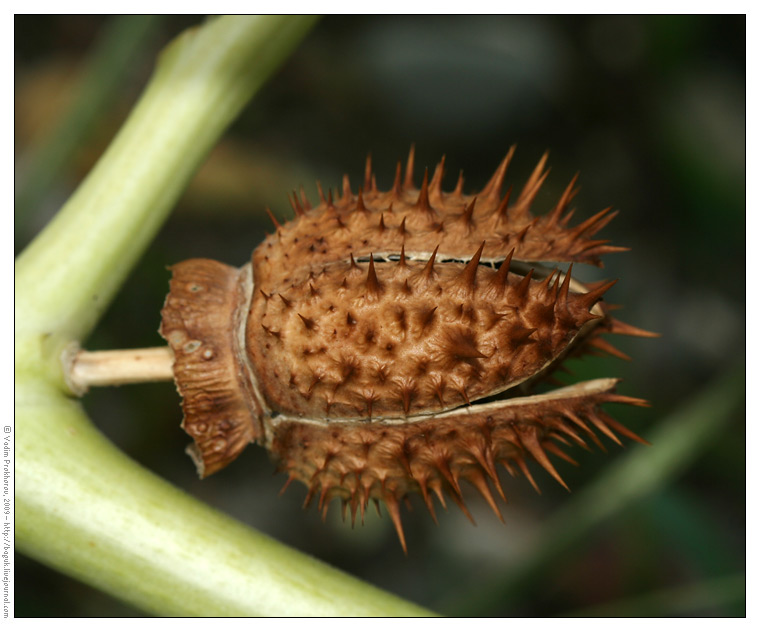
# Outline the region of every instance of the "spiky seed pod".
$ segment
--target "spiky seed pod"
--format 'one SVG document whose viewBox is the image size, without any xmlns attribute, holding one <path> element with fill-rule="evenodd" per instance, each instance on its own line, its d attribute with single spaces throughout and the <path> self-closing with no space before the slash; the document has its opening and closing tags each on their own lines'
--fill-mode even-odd
<svg viewBox="0 0 760 632">
<path fill-rule="evenodd" d="M 316 497 L 322 511 L 337 497 L 355 520 L 358 508 L 362 516 L 370 499 L 384 502 L 405 548 L 398 502 L 418 491 L 435 518 L 431 497 L 448 493 L 466 513 L 461 482 L 468 481 L 501 517 L 490 486 L 504 498 L 497 466 L 525 475 L 535 487 L 527 462 L 534 460 L 564 485 L 548 454 L 573 462 L 557 443 L 600 443 L 596 431 L 618 442 L 616 433 L 641 441 L 601 409 L 609 401 L 643 405 L 643 401 L 614 394 L 615 379 L 592 380 L 542 395 L 525 395 L 531 385 L 550 376 L 569 355 L 600 351 L 624 357 L 599 334 L 653 335 L 609 317 L 601 300 L 612 282 L 585 286 L 571 277 L 574 262 L 601 265 L 602 254 L 626 250 L 592 238 L 614 215 L 609 208 L 574 226 L 569 225 L 577 175 L 548 214 L 534 216 L 529 208 L 547 174 L 543 157 L 515 200 L 501 193 L 513 147 L 482 191 L 474 195 L 464 195 L 461 175 L 453 193 L 442 191 L 443 161 L 415 189 L 413 148 L 403 175 L 400 162 L 390 191 L 379 191 L 368 159 L 362 188 L 354 196 L 347 176 L 337 201 L 319 189 L 320 204 L 312 208 L 303 191 L 290 197 L 296 217 L 282 226 L 271 216 L 277 230 L 254 251 L 251 263 L 237 269 L 209 260 L 190 260 L 172 267 L 171 290 L 162 313 L 161 332 L 175 352 L 175 379 L 183 398 L 184 428 L 194 439 L 192 453 L 202 477 L 214 473 L 235 458 L 249 441 L 266 446 L 282 471 L 308 486 L 307 502 Z M 568 272 L 548 271 L 540 262 L 570 263 Z"/>
</svg>

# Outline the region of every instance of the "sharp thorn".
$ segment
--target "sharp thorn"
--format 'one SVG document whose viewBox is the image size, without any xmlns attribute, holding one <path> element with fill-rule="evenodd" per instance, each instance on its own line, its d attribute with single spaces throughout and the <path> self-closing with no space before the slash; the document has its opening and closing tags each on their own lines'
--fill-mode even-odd
<svg viewBox="0 0 760 632">
<path fill-rule="evenodd" d="M 364 203 L 363 196 L 363 189 L 360 187 L 358 191 L 358 196 L 356 206 L 356 210 L 362 212 L 367 212 L 367 209 Z"/>
<path fill-rule="evenodd" d="M 317 181 L 316 183 L 320 200 L 321 205 L 327 205 L 327 201 L 325 198 L 322 186 L 320 181 Z"/>
<path fill-rule="evenodd" d="M 548 158 L 548 150 L 543 155 L 534 169 L 522 190 L 518 198 L 517 205 L 522 206 L 529 206 L 548 173 L 544 173 L 544 169 Z"/>
<path fill-rule="evenodd" d="M 535 490 L 540 496 L 542 492 L 540 489 L 529 470 L 525 461 L 521 456 L 516 459 L 519 467 L 525 477 L 530 483 Z"/>
<path fill-rule="evenodd" d="M 414 167 L 415 147 L 412 143 L 410 150 L 407 161 L 404 181 L 403 188 L 408 189 L 413 189 L 414 187 L 413 177 Z"/>
<path fill-rule="evenodd" d="M 468 228 L 472 223 L 472 219 L 474 212 L 477 199 L 475 196 L 470 203 L 466 205 L 464 210 L 461 216 L 461 220 Z"/>
<path fill-rule="evenodd" d="M 436 247 L 426 265 L 421 274 L 425 279 L 430 279 L 434 273 L 434 268 L 437 252 L 440 246 L 436 246 Z"/>
<path fill-rule="evenodd" d="M 350 182 L 348 174 L 344 174 L 342 181 L 342 197 L 344 201 L 350 201 L 353 196 L 351 189 Z"/>
<path fill-rule="evenodd" d="M 425 169 L 422 183 L 418 199 L 415 206 L 418 210 L 423 212 L 430 216 L 435 216 L 435 209 L 431 206 L 429 198 L 428 173 L 427 169 Z"/>
<path fill-rule="evenodd" d="M 550 441 L 543 444 L 544 449 L 551 452 L 560 458 L 571 464 L 575 466 L 579 466 L 578 462 L 573 459 L 569 456 L 563 451 L 555 444 Z"/>
<path fill-rule="evenodd" d="M 577 193 L 578 192 L 574 188 L 580 174 L 576 173 L 562 194 L 557 204 L 548 216 L 547 226 L 554 226 L 559 220 L 566 207 Z"/>
<path fill-rule="evenodd" d="M 367 294 L 376 297 L 382 294 L 383 288 L 378 279 L 376 274 L 373 256 L 374 255 L 370 254 L 370 259 L 367 278 L 366 282 Z"/>
<path fill-rule="evenodd" d="M 392 188 L 392 196 L 395 201 L 401 199 L 402 193 L 401 167 L 401 163 L 398 161 L 396 169 L 395 176 Z"/>
<path fill-rule="evenodd" d="M 371 154 L 368 154 L 366 160 L 365 164 L 364 183 L 364 189 L 368 191 L 372 189 L 372 163 Z"/>
<path fill-rule="evenodd" d="M 516 249 L 513 248 L 509 253 L 506 258 L 501 264 L 499 268 L 493 276 L 490 283 L 496 290 L 502 290 L 508 285 L 508 276 L 512 258 Z"/>
<path fill-rule="evenodd" d="M 538 440 L 535 428 L 532 428 L 527 431 L 518 433 L 520 441 L 525 448 L 538 463 L 568 491 L 571 491 L 552 464 Z"/>
<path fill-rule="evenodd" d="M 273 223 L 276 229 L 278 229 L 278 230 L 282 228 L 280 224 L 275 217 L 269 207 L 266 207 L 266 211 L 270 219 Z"/>
<path fill-rule="evenodd" d="M 556 305 L 565 311 L 567 308 L 568 298 L 571 276 L 573 264 L 571 263 L 568 268 L 561 286 L 558 298 Z"/>
<path fill-rule="evenodd" d="M 475 290 L 476 286 L 476 276 L 483 250 L 486 242 L 484 240 L 477 251 L 458 276 L 458 282 L 461 287 L 471 292 Z"/>
<path fill-rule="evenodd" d="M 501 194 L 501 190 L 508 166 L 514 154 L 516 147 L 514 144 L 499 165 L 491 178 L 482 191 L 482 195 L 486 197 L 490 200 L 494 200 L 499 198 Z"/>
<path fill-rule="evenodd" d="M 398 501 L 392 494 L 386 494 L 384 497 L 385 504 L 395 528 L 403 550 L 406 556 L 408 553 L 400 513 Z"/>
<path fill-rule="evenodd" d="M 631 357 L 618 349 L 613 345 L 607 341 L 597 336 L 588 341 L 589 345 L 607 353 L 608 354 L 627 361 L 631 361 Z"/>
<path fill-rule="evenodd" d="M 445 160 L 445 154 L 436 166 L 435 170 L 429 186 L 431 197 L 440 202 L 442 193 L 441 189 L 443 177 Z"/>
<path fill-rule="evenodd" d="M 458 178 L 454 191 L 452 192 L 452 196 L 461 197 L 463 188 L 464 180 L 463 170 L 460 171 Z"/>
<path fill-rule="evenodd" d="M 642 337 L 649 337 L 651 338 L 660 337 L 661 334 L 645 330 L 628 324 L 614 318 L 609 318 L 609 333 Z"/>
<path fill-rule="evenodd" d="M 468 479 L 484 498 L 501 522 L 505 522 L 501 513 L 485 478 L 479 470 L 473 470 Z"/>
<path fill-rule="evenodd" d="M 296 478 L 292 473 L 290 473 L 288 479 L 280 490 L 278 495 L 283 495 L 290 485 Z"/>
<path fill-rule="evenodd" d="M 511 185 L 494 212 L 495 217 L 497 218 L 497 222 L 501 223 L 508 221 L 508 207 L 510 198 L 512 191 Z"/>
<path fill-rule="evenodd" d="M 312 206 L 306 195 L 305 191 L 303 186 L 300 186 L 299 191 L 301 201 L 304 211 L 312 210 Z"/>
</svg>

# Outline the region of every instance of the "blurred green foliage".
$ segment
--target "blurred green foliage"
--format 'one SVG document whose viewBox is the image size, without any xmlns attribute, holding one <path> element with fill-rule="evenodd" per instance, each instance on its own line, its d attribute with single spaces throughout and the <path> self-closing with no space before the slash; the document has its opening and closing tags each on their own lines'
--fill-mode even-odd
<svg viewBox="0 0 760 632">
<path fill-rule="evenodd" d="M 159 311 L 168 286 L 168 264 L 203 255 L 242 265 L 270 227 L 263 211 L 269 205 L 278 217 L 291 217 L 286 194 L 302 184 L 313 199 L 318 178 L 325 187 L 337 187 L 344 171 L 359 184 L 366 154 L 371 151 L 380 187 L 389 187 L 397 160 L 416 142 L 419 172 L 446 153 L 449 187 L 463 168 L 467 190 L 482 186 L 511 143 L 519 144 L 508 181 L 519 184 L 548 147 L 553 170 L 535 206 L 547 210 L 577 170 L 581 172 L 577 217 L 584 218 L 611 204 L 622 212 L 602 235 L 633 250 L 607 259 L 605 270 L 578 270 L 582 279 L 620 278 L 608 299 L 623 306 L 618 318 L 661 333 L 663 338 L 620 340 L 618 346 L 635 359 L 593 358 L 571 364 L 575 379 L 609 376 L 624 377 L 621 392 L 651 400 L 652 409 L 615 409 L 620 420 L 646 438 L 657 436 L 661 425 L 690 407 L 714 380 L 725 373 L 738 383 L 733 396 L 742 399 L 745 334 L 745 20 L 743 16 L 540 16 L 416 17 L 333 17 L 323 20 L 223 139 L 89 341 L 91 349 L 159 345 Z M 626 454 L 613 445 L 607 454 L 575 453 L 580 469 L 561 464 L 561 472 L 576 493 L 569 496 L 547 476 L 536 474 L 544 493 L 538 497 L 523 480 L 504 480 L 509 501 L 502 526 L 474 494 L 470 504 L 479 526 L 474 529 L 460 513 L 441 513 L 436 528 L 421 503 L 403 517 L 411 555 L 404 558 L 388 520 L 369 516 L 364 528 L 344 526 L 334 508 L 323 525 L 315 511 L 301 511 L 302 489 L 277 496 L 283 477 L 273 477 L 265 451 L 251 446 L 233 466 L 201 483 L 185 454 L 178 395 L 166 384 L 95 390 L 83 402 L 101 430 L 133 458 L 190 493 L 289 544 L 422 605 L 437 608 L 466 583 L 495 587 L 517 567 L 521 551 L 535 543 L 546 523 L 568 513 L 576 497 L 605 477 Z M 563 614 L 740 616 L 744 614 L 745 524 L 745 419 L 741 401 L 727 412 L 719 432 L 691 452 L 686 469 L 615 515 L 600 521 L 570 548 L 550 557 L 518 599 L 493 597 L 477 614 L 547 616 Z M 16 121 L 17 181 L 22 182 L 59 147 L 51 147 L 97 61 L 104 48 L 125 54 L 118 18 L 91 16 L 16 16 Z M 73 190 L 118 128 L 147 78 L 160 46 L 201 17 L 172 15 L 150 26 L 137 52 L 131 51 L 123 73 L 91 112 L 81 145 L 68 147 L 65 161 L 35 192 L 35 205 L 17 208 L 16 247 L 19 252 Z M 16 616 L 117 616 L 137 613 L 90 588 L 17 555 Z"/>
</svg>

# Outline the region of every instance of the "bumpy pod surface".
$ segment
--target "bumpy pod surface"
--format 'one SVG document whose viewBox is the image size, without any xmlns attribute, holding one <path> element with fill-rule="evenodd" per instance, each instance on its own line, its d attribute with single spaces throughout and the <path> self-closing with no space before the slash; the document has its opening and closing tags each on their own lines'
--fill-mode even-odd
<svg viewBox="0 0 760 632">
<path fill-rule="evenodd" d="M 320 203 L 313 209 L 303 194 L 292 196 L 295 219 L 281 226 L 254 250 L 251 262 L 238 269 L 211 260 L 195 259 L 174 266 L 170 292 L 163 310 L 161 332 L 175 353 L 175 378 L 183 400 L 185 430 L 195 439 L 191 451 L 202 477 L 225 467 L 250 441 L 264 445 L 284 472 L 308 486 L 307 503 L 316 496 L 323 512 L 335 497 L 355 516 L 371 499 L 384 501 L 405 547 L 398 502 L 411 493 L 420 493 L 434 516 L 431 493 L 443 502 L 446 493 L 466 512 L 460 481 L 469 481 L 500 516 L 491 488 L 504 497 L 496 464 L 513 474 L 523 473 L 535 486 L 526 462 L 533 459 L 564 485 L 546 452 L 573 462 L 557 444 L 586 444 L 584 437 L 599 443 L 597 431 L 618 442 L 617 434 L 640 440 L 601 409 L 608 401 L 644 405 L 644 401 L 615 394 L 616 379 L 601 379 L 569 386 L 541 395 L 529 395 L 532 384 L 550 377 L 567 356 L 600 351 L 623 356 L 599 334 L 653 335 L 609 317 L 601 299 L 612 283 L 582 284 L 571 277 L 573 263 L 601 264 L 600 255 L 623 250 L 593 236 L 616 214 L 607 209 L 571 227 L 575 177 L 550 212 L 534 217 L 529 208 L 546 176 L 544 156 L 514 201 L 501 191 L 513 148 L 478 195 L 464 195 L 461 175 L 453 192 L 442 192 L 444 161 L 415 189 L 413 150 L 404 173 L 399 163 L 391 190 L 379 191 L 368 159 L 363 187 L 354 195 L 347 177 L 340 196 L 320 192 Z M 568 271 L 546 269 L 544 262 L 570 263 Z"/>
</svg>

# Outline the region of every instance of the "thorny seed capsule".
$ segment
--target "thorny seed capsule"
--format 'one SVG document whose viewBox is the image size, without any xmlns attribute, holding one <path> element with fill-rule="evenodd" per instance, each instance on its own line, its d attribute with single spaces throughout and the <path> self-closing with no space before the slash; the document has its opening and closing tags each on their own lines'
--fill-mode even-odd
<svg viewBox="0 0 760 632">
<path fill-rule="evenodd" d="M 211 260 L 193 259 L 174 266 L 171 290 L 163 310 L 161 332 L 175 352 L 174 376 L 183 399 L 184 429 L 195 439 L 191 451 L 202 477 L 227 466 L 250 441 L 265 446 L 290 481 L 299 480 L 308 487 L 306 505 L 315 497 L 322 512 L 337 497 L 355 520 L 358 508 L 362 516 L 370 499 L 384 501 L 405 549 L 398 502 L 411 493 L 420 493 L 434 518 L 433 493 L 443 504 L 446 491 L 466 513 L 460 482 L 471 483 L 501 518 L 491 487 L 503 498 L 497 466 L 525 476 L 535 486 L 526 462 L 533 459 L 564 485 L 547 452 L 574 463 L 558 444 L 599 442 L 595 430 L 618 442 L 616 433 L 642 441 L 600 408 L 611 401 L 645 406 L 645 401 L 615 394 L 616 379 L 599 379 L 568 386 L 543 395 L 529 395 L 532 384 L 550 377 L 568 356 L 600 351 L 623 356 L 599 334 L 654 335 L 611 318 L 600 299 L 613 283 L 582 284 L 571 277 L 574 262 L 601 266 L 600 256 L 624 250 L 592 237 L 616 215 L 609 208 L 571 227 L 575 177 L 550 212 L 535 217 L 529 209 L 547 174 L 544 155 L 517 197 L 501 193 L 513 147 L 482 191 L 465 196 L 461 175 L 453 193 L 441 191 L 444 161 L 415 189 L 413 148 L 404 172 L 399 162 L 391 189 L 379 192 L 368 158 L 363 186 L 354 194 L 347 176 L 338 197 L 319 189 L 320 203 L 313 208 L 302 192 L 291 199 L 296 218 L 276 229 L 253 253 L 251 262 L 238 269 Z M 547 262 L 570 263 L 567 272 L 544 267 Z"/>
</svg>

